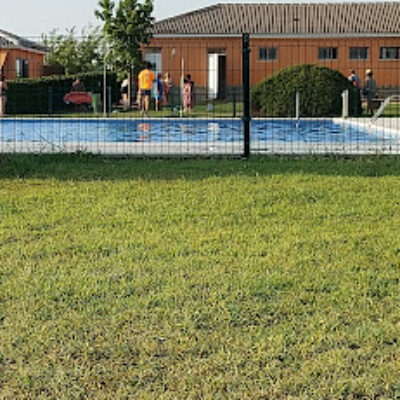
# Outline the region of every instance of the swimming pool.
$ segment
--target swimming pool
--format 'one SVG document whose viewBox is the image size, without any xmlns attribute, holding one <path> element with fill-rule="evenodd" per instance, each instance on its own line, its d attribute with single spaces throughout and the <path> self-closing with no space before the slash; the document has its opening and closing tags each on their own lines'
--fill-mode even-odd
<svg viewBox="0 0 400 400">
<path fill-rule="evenodd" d="M 109 153 L 170 153 L 174 152 L 203 153 L 241 153 L 243 149 L 243 127 L 241 119 L 65 119 L 10 119 L 0 119 L 0 136 L 1 150 L 5 152 L 52 151 L 84 151 Z M 288 120 L 280 119 L 254 119 L 251 123 L 251 146 L 253 152 L 336 152 L 341 150 L 380 151 L 398 149 L 400 137 L 396 131 L 377 127 L 371 127 L 365 123 L 348 123 L 341 120 L 329 119 Z"/>
</svg>

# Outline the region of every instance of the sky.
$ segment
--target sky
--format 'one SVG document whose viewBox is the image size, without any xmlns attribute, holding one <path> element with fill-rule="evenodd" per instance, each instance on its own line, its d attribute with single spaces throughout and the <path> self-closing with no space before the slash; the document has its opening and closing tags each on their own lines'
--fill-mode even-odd
<svg viewBox="0 0 400 400">
<path fill-rule="evenodd" d="M 94 11 L 98 4 L 98 0 L 1 0 L 3 4 L 0 14 L 0 29 L 2 29 L 24 37 L 37 38 L 55 28 L 59 30 L 60 33 L 64 33 L 68 29 L 76 27 L 79 33 L 87 24 L 98 25 L 99 21 L 94 16 Z M 155 0 L 155 10 L 154 15 L 157 20 L 159 20 L 190 11 L 218 3 L 231 3 L 235 2 L 246 3 L 261 3 L 265 1 L 261 0 L 159 0 Z M 277 2 L 301 2 L 301 0 L 281 0 Z M 315 0 L 310 0 L 306 2 L 315 2 Z M 336 0 L 330 0 L 331 3 Z"/>
</svg>

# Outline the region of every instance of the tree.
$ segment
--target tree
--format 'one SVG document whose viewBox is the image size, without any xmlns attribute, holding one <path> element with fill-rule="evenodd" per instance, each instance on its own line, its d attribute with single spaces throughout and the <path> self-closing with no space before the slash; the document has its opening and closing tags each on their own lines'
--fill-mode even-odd
<svg viewBox="0 0 400 400">
<path fill-rule="evenodd" d="M 101 71 L 104 58 L 102 48 L 102 36 L 99 28 L 93 28 L 89 27 L 82 30 L 81 37 L 77 36 L 75 28 L 69 29 L 65 35 L 59 33 L 56 29 L 51 31 L 48 35 L 44 35 L 42 39 L 44 44 L 49 50 L 45 61 L 46 65 L 58 64 L 64 67 L 67 75 L 96 72 Z"/>
<path fill-rule="evenodd" d="M 109 63 L 120 73 L 126 74 L 138 71 L 142 65 L 142 53 L 141 48 L 142 44 L 147 44 L 151 36 L 151 29 L 153 21 L 152 13 L 153 11 L 153 0 L 145 0 L 142 2 L 135 0 L 121 0 L 116 7 L 114 0 L 100 0 L 99 3 L 100 10 L 95 11 L 96 17 L 104 22 L 103 33 L 110 50 L 107 58 Z"/>
</svg>

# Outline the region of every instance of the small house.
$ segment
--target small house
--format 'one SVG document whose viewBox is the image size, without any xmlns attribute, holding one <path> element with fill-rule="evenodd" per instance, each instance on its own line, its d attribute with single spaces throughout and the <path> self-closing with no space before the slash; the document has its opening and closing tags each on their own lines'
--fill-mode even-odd
<svg viewBox="0 0 400 400">
<path fill-rule="evenodd" d="M 36 78 L 41 76 L 42 69 L 44 64 L 44 60 L 46 52 L 46 48 L 39 44 L 10 33 L 0 29 L 0 68 L 6 79 L 25 78 Z"/>
</svg>

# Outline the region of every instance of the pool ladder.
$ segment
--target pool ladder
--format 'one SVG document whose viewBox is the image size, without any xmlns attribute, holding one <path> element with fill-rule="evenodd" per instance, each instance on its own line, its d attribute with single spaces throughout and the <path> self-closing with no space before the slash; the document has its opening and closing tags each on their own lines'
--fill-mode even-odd
<svg viewBox="0 0 400 400">
<path fill-rule="evenodd" d="M 394 98 L 399 97 L 400 97 L 399 93 L 394 95 L 388 96 L 380 106 L 378 110 L 376 112 L 372 117 L 370 121 L 371 124 L 375 123 L 379 117 L 380 117 L 384 110 Z"/>
</svg>

